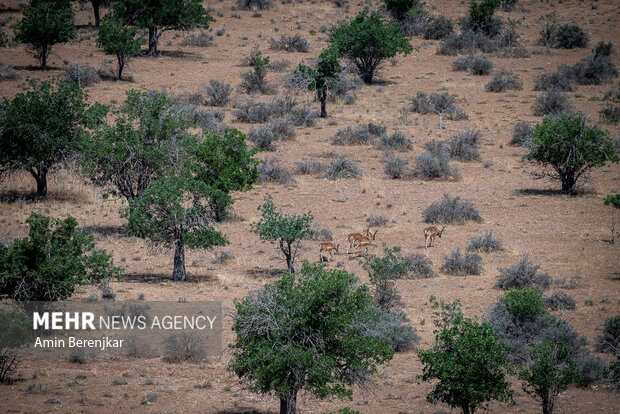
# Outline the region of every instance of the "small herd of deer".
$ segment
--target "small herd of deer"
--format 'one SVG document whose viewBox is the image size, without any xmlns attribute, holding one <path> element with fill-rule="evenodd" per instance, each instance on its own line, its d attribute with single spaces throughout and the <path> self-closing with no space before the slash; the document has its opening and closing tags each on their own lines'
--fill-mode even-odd
<svg viewBox="0 0 620 414">
<path fill-rule="evenodd" d="M 349 243 L 346 254 L 348 255 L 351 248 L 355 251 L 359 251 L 363 247 L 367 248 L 375 239 L 378 230 L 373 233 L 367 227 L 365 234 L 357 233 L 352 233 L 348 235 L 345 241 Z M 425 245 L 425 249 L 432 246 L 435 237 L 441 238 L 443 232 L 445 228 L 445 226 L 440 230 L 435 226 L 429 226 L 424 229 Z M 328 258 L 323 255 L 323 253 L 329 253 L 330 261 L 333 257 L 333 251 L 339 254 L 339 244 L 334 244 L 330 242 L 324 242 L 319 244 L 319 262 L 322 262 Z"/>
</svg>

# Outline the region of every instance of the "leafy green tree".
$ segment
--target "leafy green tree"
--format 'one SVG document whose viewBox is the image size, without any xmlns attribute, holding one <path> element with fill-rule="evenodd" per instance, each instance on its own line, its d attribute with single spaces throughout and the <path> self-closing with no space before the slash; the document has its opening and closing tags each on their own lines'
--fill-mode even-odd
<svg viewBox="0 0 620 414">
<path fill-rule="evenodd" d="M 296 414 L 296 398 L 299 391 L 306 390 L 321 398 L 333 396 L 352 397 L 352 385 L 364 381 L 377 370 L 377 366 L 390 360 L 394 353 L 387 341 L 377 339 L 364 333 L 358 326 L 378 323 L 372 299 L 365 285 L 360 285 L 358 279 L 353 275 L 341 270 L 328 270 L 319 265 L 312 265 L 305 262 L 298 275 L 285 274 L 276 282 L 248 295 L 244 300 L 235 302 L 237 312 L 232 329 L 237 335 L 236 342 L 230 346 L 234 349 L 234 355 L 229 367 L 240 377 L 247 381 L 251 390 L 262 393 L 275 393 L 280 399 L 280 414 Z"/>
<path fill-rule="evenodd" d="M 77 230 L 77 222 L 72 216 L 62 220 L 55 220 L 33 212 L 26 221 L 30 228 L 28 238 L 17 239 L 8 245 L 0 245 L 0 295 L 20 301 L 47 301 L 64 300 L 72 295 L 76 286 L 99 282 L 104 279 L 120 278 L 121 269 L 114 267 L 111 256 L 104 251 L 95 248 L 93 235 L 83 230 Z"/>
<path fill-rule="evenodd" d="M 116 55 L 118 66 L 118 79 L 121 80 L 123 70 L 130 58 L 140 52 L 140 47 L 144 42 L 141 37 L 136 38 L 138 29 L 135 27 L 129 27 L 125 26 L 123 20 L 112 13 L 109 13 L 103 18 L 97 41 L 97 45 L 102 48 L 106 54 L 111 54 Z"/>
<path fill-rule="evenodd" d="M 272 89 L 271 85 L 265 79 L 267 73 L 270 60 L 269 56 L 262 57 L 262 52 L 258 50 L 252 52 L 251 60 L 252 70 L 241 74 L 242 79 L 241 90 L 246 93 L 250 94 L 259 93 L 270 93 Z"/>
<path fill-rule="evenodd" d="M 570 194 L 574 192 L 574 187 L 580 177 L 595 167 L 601 167 L 608 163 L 617 163 L 620 159 L 616 154 L 608 132 L 587 125 L 587 118 L 583 115 L 560 114 L 560 116 L 545 118 L 542 124 L 536 126 L 531 141 L 530 152 L 522 157 L 527 160 L 532 160 L 543 166 L 543 170 L 534 174 L 539 178 L 546 177 L 560 180 L 562 184 L 562 192 Z"/>
<path fill-rule="evenodd" d="M 493 36 L 497 34 L 497 28 L 501 26 L 501 23 L 498 24 L 494 16 L 495 11 L 500 7 L 500 0 L 482 0 L 479 2 L 471 0 L 469 4 L 469 12 L 467 24 L 467 28 L 477 32 L 479 31 L 485 33 L 486 35 Z"/>
<path fill-rule="evenodd" d="M 419 7 L 419 0 L 383 0 L 387 10 L 389 11 L 393 18 L 399 21 L 403 21 L 407 15 L 410 10 L 415 7 Z"/>
<path fill-rule="evenodd" d="M 192 152 L 191 170 L 195 178 L 227 195 L 232 191 L 248 191 L 258 179 L 258 171 L 257 167 L 260 161 L 253 157 L 259 150 L 246 146 L 245 135 L 236 129 L 228 128 L 221 134 L 210 132 L 205 135 L 204 139 Z M 215 221 L 221 221 L 227 216 L 227 208 L 232 202 L 231 197 L 223 197 L 218 200 L 212 200 Z"/>
<path fill-rule="evenodd" d="M 76 149 L 77 143 L 84 135 L 84 127 L 105 113 L 105 107 L 98 104 L 88 107 L 86 95 L 76 82 L 58 82 L 54 87 L 48 82 L 39 82 L 32 80 L 30 84 L 32 90 L 24 94 L 18 94 L 11 100 L 4 100 L 5 114 L 0 119 L 0 173 L 7 173 L 20 170 L 28 171 L 36 180 L 38 197 L 45 197 L 47 193 L 47 175 L 50 169 L 69 155 Z"/>
<path fill-rule="evenodd" d="M 611 228 L 611 244 L 615 244 L 615 231 L 617 224 L 617 213 L 620 208 L 620 194 L 608 194 L 604 199 L 604 204 L 612 207 L 614 210 L 613 220 Z"/>
<path fill-rule="evenodd" d="M 558 395 L 565 390 L 578 379 L 579 375 L 576 370 L 576 365 L 572 358 L 570 348 L 564 343 L 547 340 L 539 344 L 534 342 L 528 352 L 530 360 L 529 366 L 519 372 L 519 379 L 523 381 L 523 390 L 542 403 L 543 414 L 552 414 Z"/>
<path fill-rule="evenodd" d="M 109 187 L 118 192 L 128 200 L 141 196 L 152 181 L 163 176 L 177 174 L 185 168 L 189 148 L 195 147 L 198 138 L 188 132 L 189 124 L 173 99 L 162 91 L 147 91 L 129 90 L 122 110 L 116 120 L 114 125 L 101 127 L 81 142 L 83 168 L 95 184 Z"/>
<path fill-rule="evenodd" d="M 297 73 L 307 80 L 306 86 L 308 90 L 315 91 L 318 99 L 321 105 L 320 117 L 327 117 L 326 105 L 328 89 L 336 84 L 338 79 L 338 75 L 343 69 L 338 60 L 338 56 L 336 52 L 333 48 L 329 48 L 322 51 L 318 58 L 316 70 L 301 63 L 296 70 Z"/>
<path fill-rule="evenodd" d="M 397 22 L 386 22 L 380 14 L 373 12 L 369 15 L 364 9 L 351 21 L 335 29 L 332 33 L 331 44 L 340 55 L 347 58 L 355 64 L 362 79 L 366 84 L 371 84 L 376 71 L 384 60 L 393 57 L 398 53 L 409 54 L 413 50 L 408 37 L 401 32 Z"/>
<path fill-rule="evenodd" d="M 154 245 L 161 245 L 167 248 L 174 248 L 174 264 L 172 279 L 176 281 L 186 281 L 185 256 L 185 246 L 192 248 L 209 248 L 228 244 L 226 237 L 212 227 L 211 208 L 208 203 L 214 197 L 213 193 L 219 191 L 199 181 L 184 177 L 174 176 L 167 176 L 153 181 L 141 196 L 132 200 L 123 215 L 128 219 L 127 227 L 129 234 L 142 238 L 149 239 Z"/>
<path fill-rule="evenodd" d="M 252 225 L 254 232 L 259 235 L 262 241 L 268 241 L 272 243 L 278 242 L 281 250 L 286 258 L 287 268 L 290 273 L 295 274 L 294 263 L 301 240 L 312 237 L 313 233 L 310 227 L 313 217 L 310 212 L 299 215 L 289 214 L 284 214 L 275 207 L 272 197 L 269 194 L 265 199 L 265 203 L 257 208 L 261 212 L 261 219 L 256 223 Z"/>
<path fill-rule="evenodd" d="M 149 34 L 148 47 L 148 55 L 154 55 L 157 51 L 158 41 L 164 32 L 170 30 L 189 30 L 198 26 L 208 28 L 210 22 L 216 21 L 208 13 L 202 5 L 201 0 L 116 0 L 113 5 L 113 11 L 127 23 L 143 29 L 148 29 Z"/>
<path fill-rule="evenodd" d="M 427 396 L 427 400 L 432 403 L 441 402 L 460 408 L 464 414 L 471 414 L 490 401 L 497 400 L 507 402 L 512 399 L 510 384 L 505 378 L 510 369 L 507 355 L 508 349 L 494 332 L 492 326 L 487 323 L 480 324 L 462 316 L 458 301 L 450 305 L 442 306 L 441 311 L 435 314 L 441 319 L 436 322 L 439 328 L 435 330 L 435 344 L 431 349 L 418 351 L 418 356 L 424 365 L 421 379 L 425 381 L 437 379 L 434 389 Z M 440 305 L 432 296 L 431 301 L 433 308 L 438 309 Z"/>
<path fill-rule="evenodd" d="M 16 25 L 15 32 L 15 41 L 30 44 L 34 50 L 34 57 L 39 60 L 41 69 L 46 70 L 48 57 L 54 45 L 60 43 L 65 43 L 77 37 L 77 31 L 73 23 L 73 13 L 71 8 L 68 4 L 65 6 L 51 2 L 41 2 L 24 8 L 22 20 Z"/>
</svg>

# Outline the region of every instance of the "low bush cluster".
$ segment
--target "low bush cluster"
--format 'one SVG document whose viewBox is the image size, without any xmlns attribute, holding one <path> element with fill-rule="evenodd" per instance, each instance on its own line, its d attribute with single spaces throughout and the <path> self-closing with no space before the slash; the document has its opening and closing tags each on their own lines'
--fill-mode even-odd
<svg viewBox="0 0 620 414">
<path fill-rule="evenodd" d="M 408 109 L 412 112 L 423 114 L 444 114 L 448 119 L 455 120 L 460 120 L 469 119 L 462 107 L 456 105 L 456 98 L 448 93 L 443 93 L 439 94 L 433 93 L 429 95 L 419 91 L 416 96 L 411 99 L 411 103 Z"/>
<path fill-rule="evenodd" d="M 536 287 L 543 290 L 548 288 L 552 284 L 552 279 L 548 274 L 539 272 L 540 266 L 532 264 L 527 255 L 520 257 L 519 261 L 511 266 L 502 269 L 501 267 L 497 282 L 497 287 L 504 290 L 517 289 Z"/>
<path fill-rule="evenodd" d="M 442 271 L 450 275 L 460 276 L 471 275 L 481 275 L 483 272 L 481 256 L 475 253 L 467 252 L 463 255 L 458 247 L 448 255 L 444 257 L 444 263 L 442 267 Z"/>
<path fill-rule="evenodd" d="M 356 162 L 350 159 L 346 155 L 342 154 L 336 157 L 329 162 L 326 168 L 325 176 L 330 180 L 334 180 L 350 178 L 358 178 L 362 176 L 363 172 L 362 168 L 358 166 Z"/>
<path fill-rule="evenodd" d="M 284 167 L 280 166 L 279 161 L 275 156 L 271 158 L 267 159 L 258 166 L 259 178 L 259 183 L 278 183 L 286 185 L 291 185 L 295 183 L 294 177 L 289 170 Z"/>
<path fill-rule="evenodd" d="M 493 65 L 491 61 L 485 56 L 461 56 L 455 60 L 452 65 L 453 70 L 458 71 L 468 71 L 474 75 L 488 75 L 492 70 Z"/>
<path fill-rule="evenodd" d="M 65 71 L 67 78 L 77 83 L 82 86 L 88 86 L 96 83 L 101 82 L 101 77 L 98 72 L 98 70 L 94 68 L 84 64 L 74 64 L 65 67 Z"/>
<path fill-rule="evenodd" d="M 534 130 L 530 124 L 525 121 L 519 121 L 514 128 L 513 136 L 510 142 L 510 145 L 517 146 L 527 146 L 530 139 L 531 139 Z"/>
<path fill-rule="evenodd" d="M 504 249 L 501 240 L 493 235 L 492 231 L 488 231 L 483 234 L 479 236 L 471 238 L 467 247 L 467 251 L 474 252 L 486 252 L 484 253 L 503 251 Z"/>
<path fill-rule="evenodd" d="M 207 104 L 211 106 L 221 107 L 225 106 L 229 103 L 230 99 L 230 95 L 232 91 L 232 87 L 228 84 L 215 80 L 210 80 L 209 85 L 202 85 L 208 97 Z"/>
<path fill-rule="evenodd" d="M 463 224 L 469 221 L 473 221 L 479 223 L 484 222 L 478 211 L 470 201 L 463 200 L 458 196 L 451 197 L 450 195 L 444 193 L 444 197 L 439 201 L 433 203 L 424 210 L 423 215 L 424 221 L 427 223 L 450 224 Z"/>
<path fill-rule="evenodd" d="M 495 75 L 491 81 L 485 85 L 485 90 L 488 92 L 497 92 L 495 93 L 503 92 L 507 90 L 521 90 L 523 87 L 523 83 L 519 76 L 510 71 L 501 71 Z"/>
<path fill-rule="evenodd" d="M 572 113 L 575 109 L 575 108 L 572 102 L 568 97 L 566 93 L 556 89 L 545 90 L 540 96 L 537 97 L 532 105 L 533 114 L 538 116 L 555 115 L 562 113 Z"/>
<path fill-rule="evenodd" d="M 280 39 L 278 40 L 271 38 L 270 45 L 271 50 L 281 50 L 291 52 L 300 52 L 305 53 L 309 51 L 309 45 L 307 41 L 298 34 L 294 36 L 290 36 L 282 35 Z"/>
</svg>

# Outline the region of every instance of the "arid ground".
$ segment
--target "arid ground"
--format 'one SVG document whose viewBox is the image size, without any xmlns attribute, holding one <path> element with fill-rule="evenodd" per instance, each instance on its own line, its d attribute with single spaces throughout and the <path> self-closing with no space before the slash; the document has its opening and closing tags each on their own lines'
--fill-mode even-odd
<svg viewBox="0 0 620 414">
<path fill-rule="evenodd" d="M 119 301 L 137 298 L 143 292 L 146 300 L 222 301 L 226 309 L 233 310 L 233 301 L 273 280 L 287 267 L 277 246 L 261 242 L 249 225 L 260 217 L 257 207 L 268 193 L 285 212 L 312 212 L 316 224 L 330 231 L 342 250 L 328 266 L 341 265 L 367 283 L 368 277 L 356 257 L 344 255 L 343 242 L 348 233 L 364 231 L 369 216 L 384 215 L 390 222 L 378 228 L 377 241 L 369 251 L 380 254 L 382 244 L 402 247 L 402 254 L 426 253 L 440 276 L 430 279 L 397 281 L 408 317 L 421 336 L 420 349 L 433 345 L 432 312 L 427 302 L 431 294 L 448 301 L 460 299 L 466 316 L 484 318 L 502 291 L 494 287 L 499 269 L 511 265 L 524 253 L 555 279 L 570 278 L 577 286 L 566 291 L 577 303 L 577 308 L 560 314 L 588 339 L 591 349 L 606 319 L 620 313 L 620 247 L 609 243 L 613 210 L 603 205 L 603 196 L 620 190 L 620 164 L 595 170 L 574 197 L 558 194 L 559 183 L 533 179 L 534 166 L 520 160 L 526 150 L 509 145 L 516 122 L 540 123 L 543 118 L 532 115 L 531 105 L 540 92 L 533 92 L 534 76 L 563 64 L 574 64 L 592 49 L 549 50 L 537 45 L 539 16 L 556 10 L 561 21 L 577 24 L 590 34 L 590 46 L 601 40 L 620 43 L 620 4 L 614 0 L 519 1 L 516 11 L 498 15 L 520 20 L 521 43 L 533 54 L 519 59 L 489 55 L 495 70 L 508 69 L 522 77 L 524 89 L 492 94 L 483 89 L 492 76 L 475 76 L 450 69 L 455 57 L 435 55 L 438 42 L 412 38 L 413 52 L 385 64 L 375 84 L 358 87 L 354 104 L 328 103 L 329 117 L 308 128 L 298 128 L 296 140 L 277 143 L 276 153 L 259 153 L 261 159 L 277 156 L 281 165 L 293 170 L 297 161 L 331 151 L 349 154 L 364 169 L 362 178 L 332 181 L 318 176 L 297 175 L 295 185 L 256 184 L 251 191 L 235 194 L 234 218 L 219 226 L 231 243 L 223 248 L 187 251 L 188 283 L 171 282 L 173 252 L 155 249 L 141 239 L 126 237 L 118 211 L 125 203 L 124 199 L 107 198 L 73 167 L 54 170 L 50 177 L 48 199 L 30 202 L 36 183 L 27 173 L 14 175 L 0 183 L 0 237 L 10 239 L 27 235 L 26 219 L 33 211 L 61 218 L 70 215 L 96 233 L 97 246 L 112 252 L 115 263 L 124 268 L 124 281 L 111 283 Z M 24 361 L 19 369 L 20 382 L 0 386 L 0 411 L 32 413 L 44 412 L 277 413 L 278 399 L 248 392 L 235 375 L 226 369 L 230 355 L 226 351 L 221 358 L 197 364 L 168 364 L 159 359 L 91 360 L 79 365 L 62 360 Z M 237 89 L 246 68 L 239 65 L 256 44 L 270 59 L 291 61 L 288 71 L 269 73 L 268 79 L 276 84 L 301 61 L 310 62 L 327 44 L 327 35 L 319 29 L 355 15 L 363 4 L 354 2 L 348 12 L 325 0 L 279 4 L 275 10 L 262 10 L 257 18 L 252 11 L 231 11 L 232 0 L 208 3 L 217 21 L 211 24 L 212 34 L 225 29 L 208 47 L 181 47 L 185 32 L 166 32 L 160 42 L 160 56 L 133 58 L 126 71 L 134 81 L 105 81 L 86 87 L 90 102 L 121 104 L 129 88 L 164 89 L 175 95 L 204 91 L 202 85 L 214 79 L 233 85 L 235 98 L 245 97 Z M 482 131 L 481 162 L 453 162 L 463 177 L 458 181 L 391 180 L 383 171 L 384 152 L 372 146 L 333 146 L 330 141 L 338 129 L 372 122 L 385 126 L 389 133 L 400 131 L 413 141 L 413 150 L 400 155 L 412 162 L 430 139 L 445 139 L 470 127 Z M 347 405 L 364 413 L 417 413 L 450 412 L 448 406 L 434 406 L 425 401 L 431 384 L 418 381 L 422 366 L 414 350 L 397 354 L 391 362 L 380 368 L 372 388 L 354 391 L 353 400 L 319 400 L 308 394 L 299 395 L 298 408 L 301 413 L 326 413 Z M 8 98 L 27 89 L 27 78 L 49 79 L 65 75 L 64 65 L 80 63 L 98 68 L 107 57 L 96 45 L 96 29 L 90 26 L 92 11 L 75 6 L 80 40 L 54 47 L 48 71 L 35 70 L 36 62 L 24 44 L 0 50 L 0 61 L 15 67 L 21 78 L 0 82 L 0 94 Z M 422 211 L 446 193 L 474 202 L 485 222 L 448 226 L 436 245 L 425 252 Z M 505 252 L 483 254 L 484 273 L 480 276 L 453 277 L 439 272 L 445 256 L 457 247 L 464 249 L 470 238 L 489 229 L 505 243 Z M 601 386 L 584 389 L 571 388 L 558 398 L 557 413 L 620 412 L 620 398 Z M 444 128 L 439 130 L 439 117 L 403 111 L 417 91 L 455 93 L 470 119 L 459 121 L 444 120 Z M 618 127 L 598 122 L 605 92 L 618 88 L 618 78 L 614 82 L 597 86 L 580 86 L 569 95 L 575 106 L 617 139 Z M 516 405 L 491 403 L 490 412 L 541 412 L 540 405 L 521 390 L 520 381 L 513 379 Z M 270 39 L 298 33 L 310 42 L 310 52 L 302 53 L 269 50 Z M 430 11 L 455 19 L 468 11 L 466 1 L 429 0 Z M 12 36 L 10 26 L 22 17 L 15 0 L 0 6 L 0 18 L 11 18 L 3 30 Z M 303 241 L 300 260 L 318 261 L 317 241 Z M 233 104 L 224 108 L 226 123 L 247 133 L 252 126 L 232 120 Z M 71 300 L 80 301 L 99 289 L 96 285 L 80 288 Z M 224 346 L 234 341 L 230 317 L 224 323 Z M 297 95 L 297 100 L 319 110 L 310 93 Z M 140 404 L 147 393 L 160 393 L 154 405 Z M 218 264 L 214 257 L 223 251 L 232 254 L 231 260 Z M 49 397 L 60 399 L 60 404 L 44 404 Z M 620 53 L 611 54 L 616 65 L 620 65 Z M 257 96 L 253 99 L 268 101 L 276 96 Z M 562 289 L 556 285 L 548 294 Z"/>
</svg>

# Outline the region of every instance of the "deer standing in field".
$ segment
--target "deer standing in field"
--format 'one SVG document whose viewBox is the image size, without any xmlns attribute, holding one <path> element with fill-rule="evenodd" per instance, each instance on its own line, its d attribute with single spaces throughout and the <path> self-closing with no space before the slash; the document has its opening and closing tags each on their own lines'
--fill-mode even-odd
<svg viewBox="0 0 620 414">
<path fill-rule="evenodd" d="M 375 239 L 378 230 L 371 234 L 369 227 L 366 231 L 366 236 L 359 233 L 352 233 L 348 235 L 346 239 L 349 243 L 347 250 L 348 255 L 351 247 L 355 249 L 359 249 L 363 246 L 367 246 L 371 244 Z"/>
<path fill-rule="evenodd" d="M 426 249 L 430 246 L 432 246 L 432 243 L 437 235 L 440 239 L 445 228 L 445 226 L 440 230 L 435 226 L 429 226 L 424 229 L 425 243 L 425 249 Z"/>
<path fill-rule="evenodd" d="M 334 244 L 330 242 L 325 242 L 327 243 L 320 243 L 319 246 L 320 250 L 319 251 L 319 263 L 323 262 L 324 255 L 323 257 L 323 252 L 328 252 L 330 256 L 330 260 L 333 258 L 332 253 L 332 251 L 339 252 L 339 244 L 335 245 Z"/>
</svg>

